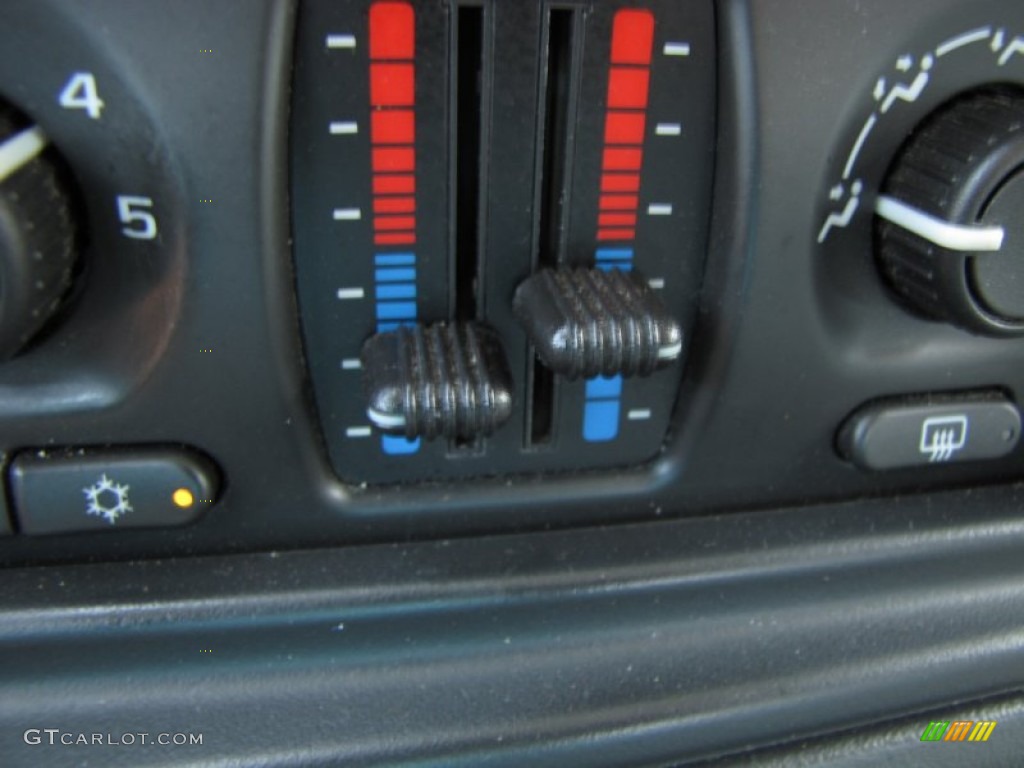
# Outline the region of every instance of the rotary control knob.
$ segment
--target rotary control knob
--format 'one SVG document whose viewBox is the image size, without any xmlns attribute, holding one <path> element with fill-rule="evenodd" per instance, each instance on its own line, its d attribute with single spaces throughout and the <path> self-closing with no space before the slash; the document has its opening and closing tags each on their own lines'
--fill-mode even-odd
<svg viewBox="0 0 1024 768">
<path fill-rule="evenodd" d="M 892 166 L 877 203 L 876 246 L 880 269 L 891 286 L 911 309 L 932 319 L 946 321 L 972 333 L 995 336 L 1024 335 L 1024 93 L 1006 88 L 991 88 L 961 96 L 934 114 L 911 136 Z"/>
<path fill-rule="evenodd" d="M 39 128 L 30 124 L 14 111 L 0 105 L 0 360 L 12 357 L 37 334 L 54 314 L 71 283 L 75 257 L 76 228 L 71 193 L 58 162 L 46 152 L 48 140 Z"/>
</svg>

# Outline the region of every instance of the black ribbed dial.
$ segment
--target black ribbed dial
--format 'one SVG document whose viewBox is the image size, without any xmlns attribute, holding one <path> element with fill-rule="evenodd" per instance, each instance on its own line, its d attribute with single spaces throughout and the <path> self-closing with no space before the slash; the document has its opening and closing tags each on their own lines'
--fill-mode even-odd
<svg viewBox="0 0 1024 768">
<path fill-rule="evenodd" d="M 54 314 L 70 285 L 75 258 L 76 225 L 70 193 L 61 171 L 46 148 L 46 139 L 40 130 L 11 110 L 0 106 L 0 359 L 7 359 L 23 348 Z"/>
<path fill-rule="evenodd" d="M 1008 88 L 990 88 L 961 96 L 937 112 L 916 130 L 893 163 L 879 201 L 876 236 L 879 267 L 889 284 L 909 308 L 931 319 L 944 320 L 973 333 L 997 336 L 1024 335 L 1024 93 Z"/>
</svg>

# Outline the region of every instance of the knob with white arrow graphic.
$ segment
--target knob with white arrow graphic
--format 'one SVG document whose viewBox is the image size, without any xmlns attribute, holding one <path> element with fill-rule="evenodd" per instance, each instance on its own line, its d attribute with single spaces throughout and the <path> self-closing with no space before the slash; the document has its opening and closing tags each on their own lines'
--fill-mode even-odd
<svg viewBox="0 0 1024 768">
<path fill-rule="evenodd" d="M 876 205 L 876 252 L 880 270 L 892 288 L 910 309 L 928 318 L 945 321 L 975 334 L 1006 337 L 1024 334 L 1024 92 L 993 87 L 960 97 L 934 114 L 910 137 L 891 167 Z"/>
<path fill-rule="evenodd" d="M 48 140 L 40 128 L 23 119 L 18 113 L 0 104 L 0 361 L 12 357 L 31 340 L 54 314 L 71 283 L 74 263 L 77 227 L 72 202 L 73 196 L 59 163 L 47 150 Z"/>
</svg>

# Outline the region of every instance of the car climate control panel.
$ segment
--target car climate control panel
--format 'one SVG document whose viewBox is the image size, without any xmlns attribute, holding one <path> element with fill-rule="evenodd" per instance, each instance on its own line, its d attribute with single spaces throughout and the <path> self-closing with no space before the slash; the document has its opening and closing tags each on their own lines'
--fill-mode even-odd
<svg viewBox="0 0 1024 768">
<path fill-rule="evenodd" d="M 1024 475 L 1020 406 L 1024 393 L 1024 6 L 1009 0 L 588 0 L 172 0 L 10 1 L 0 6 L 0 562 L 18 563 L 319 546 L 610 523 L 1019 481 Z"/>
<path fill-rule="evenodd" d="M 376 482 L 633 465 L 655 457 L 663 443 L 681 377 L 706 251 L 714 151 L 715 52 L 711 3 L 652 2 L 635 9 L 608 2 L 568 5 L 533 3 L 443 4 L 397 0 L 344 2 L 309 0 L 300 10 L 292 110 L 291 158 L 296 270 L 304 335 L 324 438 L 336 470 L 344 479 Z"/>
</svg>

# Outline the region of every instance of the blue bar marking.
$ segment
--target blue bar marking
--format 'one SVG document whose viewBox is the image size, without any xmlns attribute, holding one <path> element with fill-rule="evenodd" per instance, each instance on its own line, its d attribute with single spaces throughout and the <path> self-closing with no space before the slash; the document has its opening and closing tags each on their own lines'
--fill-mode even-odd
<svg viewBox="0 0 1024 768">
<path fill-rule="evenodd" d="M 415 326 L 417 314 L 416 257 L 414 253 L 385 253 L 374 255 L 375 273 L 375 285 L 377 333 L 391 332 L 406 326 Z M 409 440 L 402 436 L 381 435 L 381 448 L 384 454 L 392 456 L 406 456 L 418 453 L 421 447 L 421 439 Z M 412 301 L 393 301 L 397 299 L 412 299 Z"/>
<path fill-rule="evenodd" d="M 398 456 L 415 454 L 420 450 L 421 444 L 420 438 L 410 441 L 404 437 L 398 436 L 382 435 L 381 440 L 381 445 L 382 449 L 385 454 Z"/>
<path fill-rule="evenodd" d="M 620 405 L 619 400 L 604 400 L 585 403 L 583 430 L 583 437 L 588 442 L 606 442 L 614 440 L 618 433 L 618 428 Z"/>
<path fill-rule="evenodd" d="M 596 252 L 596 258 L 598 261 L 617 260 L 632 260 L 634 256 L 634 250 L 631 248 L 599 248 Z"/>
<path fill-rule="evenodd" d="M 387 268 L 375 270 L 375 282 L 411 282 L 416 280 L 416 272 L 415 268 Z"/>
<path fill-rule="evenodd" d="M 623 380 L 621 374 L 613 377 L 598 377 L 587 380 L 586 385 L 586 392 L 585 396 L 587 400 L 598 399 L 617 399 L 621 397 Z"/>
<path fill-rule="evenodd" d="M 396 283 L 392 284 L 378 284 L 375 289 L 376 300 L 401 299 L 415 299 L 417 295 L 416 285 L 413 283 Z"/>
<path fill-rule="evenodd" d="M 416 318 L 417 312 L 417 307 L 415 302 L 384 302 L 376 304 L 376 315 L 378 320 L 412 320 Z"/>
<path fill-rule="evenodd" d="M 379 254 L 375 255 L 375 265 L 379 267 L 410 266 L 415 264 L 416 258 L 413 253 L 396 253 L 394 254 Z"/>
<path fill-rule="evenodd" d="M 404 321 L 394 322 L 390 321 L 386 322 L 378 322 L 377 327 L 377 333 L 389 332 L 404 327 L 415 327 L 417 324 L 415 320 L 410 321 Z"/>
</svg>

